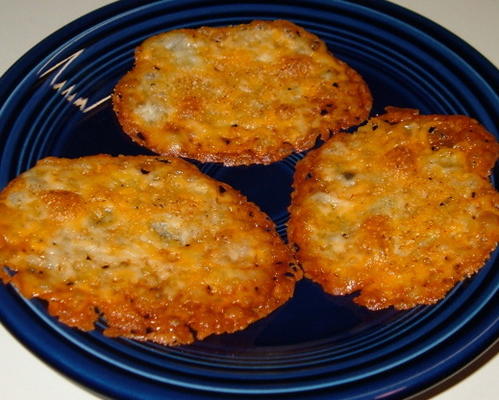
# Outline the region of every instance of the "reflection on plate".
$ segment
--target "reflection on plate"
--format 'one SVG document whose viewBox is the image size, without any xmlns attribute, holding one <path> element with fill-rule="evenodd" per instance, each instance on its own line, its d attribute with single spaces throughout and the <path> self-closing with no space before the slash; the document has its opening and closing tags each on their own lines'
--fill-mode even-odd
<svg viewBox="0 0 499 400">
<path fill-rule="evenodd" d="M 355 305 L 350 297 L 327 296 L 317 285 L 305 280 L 298 284 L 295 297 L 281 309 L 243 331 L 229 335 L 214 336 L 190 346 L 172 348 L 120 339 L 107 339 L 97 331 L 86 333 L 69 329 L 47 315 L 42 302 L 23 300 L 12 287 L 0 287 L 0 318 L 20 340 L 55 367 L 98 392 L 120 398 L 240 398 L 257 396 L 330 399 L 399 398 L 414 394 L 447 377 L 489 347 L 499 334 L 496 296 L 499 280 L 494 255 L 480 273 L 457 286 L 445 299 L 432 307 L 419 307 L 405 312 L 390 310 L 373 312 Z M 235 24 L 257 19 L 289 19 L 323 38 L 333 53 L 361 72 L 371 89 L 375 100 L 373 113 L 381 112 L 386 105 L 418 108 L 424 113 L 455 113 L 473 116 L 498 136 L 499 104 L 497 70 L 466 44 L 433 23 L 385 1 L 289 1 L 240 3 L 190 0 L 150 2 L 122 1 L 91 13 L 48 37 L 13 66 L 3 78 L 0 93 L 0 187 L 47 155 L 73 157 L 99 153 L 120 154 L 139 154 L 148 152 L 132 143 L 121 131 L 110 106 L 109 95 L 116 82 L 133 64 L 133 49 L 148 36 L 174 28 Z M 228 168 L 213 164 L 200 164 L 202 171 L 239 189 L 271 216 L 284 236 L 294 165 L 301 155 L 295 155 L 273 165 Z"/>
</svg>

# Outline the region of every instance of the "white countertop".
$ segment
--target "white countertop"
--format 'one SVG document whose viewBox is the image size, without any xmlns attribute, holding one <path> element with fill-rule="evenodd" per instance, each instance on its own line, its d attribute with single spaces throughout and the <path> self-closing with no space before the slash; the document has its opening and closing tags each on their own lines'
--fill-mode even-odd
<svg viewBox="0 0 499 400">
<path fill-rule="evenodd" d="M 111 2 L 107 0 L 0 0 L 0 35 L 2 47 L 0 54 L 0 76 L 12 64 L 34 45 L 60 27 L 86 13 Z M 1 385 L 0 398 L 12 400 L 25 399 L 50 400 L 59 399 L 88 400 L 97 398 L 82 387 L 70 381 L 34 356 L 20 344 L 0 324 L 0 379 Z M 453 32 L 473 46 L 497 66 L 499 66 L 499 25 L 497 21 L 499 17 L 499 0 L 397 0 L 392 1 L 413 10 L 433 20 Z M 490 400 L 498 398 L 499 386 L 499 357 L 497 356 L 460 382 L 433 397 L 436 400 L 467 400 L 471 399 Z"/>
</svg>

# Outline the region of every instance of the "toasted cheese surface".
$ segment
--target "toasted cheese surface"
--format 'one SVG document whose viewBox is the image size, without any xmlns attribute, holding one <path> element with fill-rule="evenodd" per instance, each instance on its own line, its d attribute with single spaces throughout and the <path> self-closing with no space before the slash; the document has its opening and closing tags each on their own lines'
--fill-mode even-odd
<svg viewBox="0 0 499 400">
<path fill-rule="evenodd" d="M 496 246 L 499 236 L 499 195 L 489 182 L 488 176 L 498 156 L 499 146 L 494 137 L 473 119 L 464 116 L 418 115 L 417 110 L 389 108 L 386 114 L 373 118 L 354 134 L 338 134 L 322 147 L 311 152 L 297 165 L 288 234 L 307 277 L 321 284 L 328 293 L 339 295 L 361 291 L 354 301 L 371 309 L 380 309 L 392 306 L 404 310 L 420 304 L 433 304 L 443 297 L 455 284 L 479 270 Z"/>
<path fill-rule="evenodd" d="M 214 334 L 236 331 L 265 316 L 281 305 L 292 295 L 296 279 L 300 277 L 289 250 L 276 233 L 272 222 L 258 208 L 229 186 L 207 177 L 191 164 L 180 159 L 143 156 L 119 156 L 98 155 L 76 159 L 47 158 L 12 181 L 0 195 L 0 261 L 3 267 L 0 273 L 4 282 L 14 284 L 24 296 L 41 298 L 48 302 L 48 311 L 64 323 L 83 330 L 92 330 L 99 317 L 107 325 L 104 334 L 152 341 L 168 345 L 183 344 Z"/>
<path fill-rule="evenodd" d="M 358 73 L 329 53 L 324 43 L 318 37 L 287 21 L 255 21 L 249 24 L 225 27 L 175 30 L 149 38 L 135 50 L 135 67 L 116 85 L 113 97 L 114 110 L 125 132 L 136 142 L 160 154 L 183 156 L 206 162 L 220 162 L 226 165 L 237 165 L 259 163 L 268 164 L 286 157 L 294 151 L 301 151 L 312 147 L 319 135 L 325 139 L 338 130 L 359 124 L 367 118 L 372 104 L 369 89 Z"/>
</svg>

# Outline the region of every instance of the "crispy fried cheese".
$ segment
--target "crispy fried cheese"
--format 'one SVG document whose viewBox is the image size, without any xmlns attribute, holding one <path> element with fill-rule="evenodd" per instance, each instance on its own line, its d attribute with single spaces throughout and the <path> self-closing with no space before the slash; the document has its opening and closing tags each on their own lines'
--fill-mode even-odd
<svg viewBox="0 0 499 400">
<path fill-rule="evenodd" d="M 148 340 L 167 345 L 187 344 L 212 334 L 236 331 L 267 315 L 285 302 L 292 295 L 296 279 L 300 277 L 290 252 L 280 239 L 267 216 L 235 190 L 202 174 L 194 165 L 180 159 L 144 156 L 135 157 L 98 155 L 76 159 L 46 158 L 11 182 L 0 194 L 0 246 L 1 278 L 6 283 L 11 282 L 25 297 L 47 300 L 49 313 L 67 325 L 84 330 L 92 330 L 97 319 L 104 321 L 106 335 Z"/>
<path fill-rule="evenodd" d="M 117 85 L 112 98 L 115 112 L 125 132 L 136 142 L 160 154 L 188 157 L 205 162 L 220 162 L 226 165 L 267 164 L 284 158 L 293 152 L 311 148 L 319 136 L 326 140 L 333 133 L 360 123 L 366 119 L 371 108 L 371 96 L 367 86 L 359 74 L 343 62 L 334 57 L 318 37 L 287 21 L 255 21 L 249 24 L 225 27 L 175 30 L 149 38 L 136 49 L 134 67 Z"/>
<path fill-rule="evenodd" d="M 495 248 L 499 237 L 499 194 L 487 179 L 499 153 L 499 146 L 494 137 L 473 119 L 463 116 L 418 115 L 418 110 L 387 108 L 387 113 L 372 119 L 354 134 L 339 133 L 322 147 L 309 153 L 297 166 L 288 235 L 294 245 L 307 277 L 319 283 L 328 293 L 339 295 L 360 292 L 355 302 L 374 310 L 392 306 L 406 310 L 419 304 L 432 304 L 443 298 L 458 282 L 477 272 Z"/>
</svg>

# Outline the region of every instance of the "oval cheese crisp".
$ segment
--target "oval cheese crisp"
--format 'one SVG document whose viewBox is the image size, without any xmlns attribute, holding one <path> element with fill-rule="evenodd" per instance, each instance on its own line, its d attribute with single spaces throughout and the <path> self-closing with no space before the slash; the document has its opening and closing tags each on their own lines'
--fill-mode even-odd
<svg viewBox="0 0 499 400">
<path fill-rule="evenodd" d="M 329 294 L 340 295 L 361 291 L 355 302 L 374 310 L 390 307 L 405 309 L 421 304 L 432 304 L 442 298 L 455 284 L 479 270 L 494 249 L 499 238 L 499 195 L 487 179 L 498 155 L 499 146 L 493 136 L 474 120 L 464 116 L 418 115 L 417 110 L 387 108 L 387 114 L 372 119 L 354 134 L 339 134 L 319 149 L 311 152 L 297 165 L 288 234 L 297 251 L 297 257 L 303 264 L 306 276 L 319 283 Z"/>
<path fill-rule="evenodd" d="M 99 318 L 105 325 L 104 334 L 152 341 L 167 345 L 186 344 L 213 334 L 236 331 L 267 315 L 285 302 L 292 295 L 296 279 L 300 277 L 289 250 L 279 237 L 267 216 L 235 190 L 202 174 L 196 167 L 183 160 L 142 156 L 133 157 L 100 155 L 75 159 L 46 158 L 11 182 L 0 195 L 0 247 L 1 277 L 5 283 L 12 282 L 26 298 L 36 297 L 48 301 L 48 312 L 67 325 L 90 331 Z"/>
<path fill-rule="evenodd" d="M 319 136 L 325 139 L 337 131 L 360 123 L 366 119 L 371 108 L 371 96 L 366 84 L 357 72 L 330 54 L 325 45 L 318 37 L 287 21 L 255 21 L 250 24 L 217 28 L 181 29 L 151 37 L 138 47 L 135 54 L 135 67 L 116 86 L 113 98 L 114 109 L 125 132 L 136 142 L 160 154 L 183 156 L 206 162 L 220 162 L 226 165 L 236 165 L 258 163 L 268 164 L 286 157 L 294 151 L 301 151 L 312 147 Z"/>
</svg>

